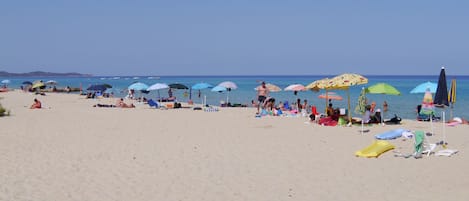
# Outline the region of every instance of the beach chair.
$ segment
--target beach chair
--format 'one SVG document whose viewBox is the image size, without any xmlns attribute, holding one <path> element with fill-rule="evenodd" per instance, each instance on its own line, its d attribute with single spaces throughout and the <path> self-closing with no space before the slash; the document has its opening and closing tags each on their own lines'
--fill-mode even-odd
<svg viewBox="0 0 469 201">
<path fill-rule="evenodd" d="M 422 131 L 415 131 L 415 150 L 414 157 L 418 158 L 419 156 L 420 158 L 421 154 L 425 154 L 428 156 L 432 153 L 433 153 L 437 145 L 435 144 L 429 143 L 428 139 L 425 137 L 425 133 Z"/>
<path fill-rule="evenodd" d="M 153 100 L 154 99 L 149 99 L 147 102 L 150 107 L 153 107 L 158 108 L 159 107 L 158 103 Z"/>
</svg>

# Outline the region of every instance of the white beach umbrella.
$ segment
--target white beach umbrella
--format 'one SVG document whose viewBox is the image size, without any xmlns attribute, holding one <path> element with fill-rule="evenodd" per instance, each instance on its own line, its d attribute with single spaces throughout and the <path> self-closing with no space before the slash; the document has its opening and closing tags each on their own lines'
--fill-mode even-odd
<svg viewBox="0 0 469 201">
<path fill-rule="evenodd" d="M 7 79 L 3 80 L 0 82 L 3 84 L 7 84 L 11 83 L 11 81 Z"/>
<path fill-rule="evenodd" d="M 158 98 L 160 98 L 160 94 L 159 90 L 164 89 L 168 89 L 170 88 L 169 85 L 168 85 L 165 83 L 158 83 L 154 84 L 147 88 L 148 91 L 157 90 L 158 94 Z"/>
</svg>

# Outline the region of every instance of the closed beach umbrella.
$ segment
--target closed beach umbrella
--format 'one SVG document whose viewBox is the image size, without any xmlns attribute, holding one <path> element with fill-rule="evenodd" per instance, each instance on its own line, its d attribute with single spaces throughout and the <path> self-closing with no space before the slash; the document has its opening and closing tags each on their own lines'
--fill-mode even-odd
<svg viewBox="0 0 469 201">
<path fill-rule="evenodd" d="M 365 114 L 366 110 L 366 97 L 365 88 L 362 88 L 361 92 L 358 98 L 358 103 L 355 109 L 355 113 L 362 115 Z"/>
<path fill-rule="evenodd" d="M 435 93 L 437 89 L 437 83 L 430 82 L 427 82 L 420 84 L 415 87 L 415 88 L 410 91 L 410 93 L 425 93 L 427 90 L 428 88 L 431 93 Z"/>
<path fill-rule="evenodd" d="M 443 67 L 442 66 L 440 73 L 437 89 L 435 94 L 434 103 L 436 106 L 441 107 L 449 106 L 448 97 L 448 92 L 446 78 L 445 72 L 445 68 Z"/>
<path fill-rule="evenodd" d="M 326 92 L 326 93 L 319 95 L 318 98 L 323 99 L 330 100 L 328 99 L 333 100 L 343 100 L 343 98 L 339 95 L 334 92 Z"/>
<path fill-rule="evenodd" d="M 454 79 L 452 79 L 450 88 L 448 96 L 448 100 L 450 104 L 451 102 L 451 110 L 450 119 L 454 118 L 453 117 L 453 111 L 454 105 L 456 102 L 456 80 Z"/>
<path fill-rule="evenodd" d="M 367 88 L 366 89 L 366 93 L 374 94 L 378 94 L 395 95 L 400 95 L 401 93 L 394 87 L 388 84 L 384 83 L 378 83 L 376 84 L 371 86 Z"/>
</svg>

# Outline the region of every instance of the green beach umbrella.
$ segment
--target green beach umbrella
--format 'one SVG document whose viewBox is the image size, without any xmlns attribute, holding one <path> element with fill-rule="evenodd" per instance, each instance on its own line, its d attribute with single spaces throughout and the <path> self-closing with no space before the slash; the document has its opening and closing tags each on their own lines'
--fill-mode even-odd
<svg viewBox="0 0 469 201">
<path fill-rule="evenodd" d="M 374 94 L 378 94 L 395 95 L 400 95 L 401 93 L 394 87 L 388 84 L 384 83 L 378 83 L 376 84 L 371 86 L 367 88 L 366 89 L 366 93 Z"/>
</svg>

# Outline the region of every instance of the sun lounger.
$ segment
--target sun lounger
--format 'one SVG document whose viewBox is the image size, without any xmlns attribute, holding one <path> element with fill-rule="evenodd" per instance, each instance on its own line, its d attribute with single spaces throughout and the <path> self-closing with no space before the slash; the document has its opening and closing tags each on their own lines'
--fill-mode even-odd
<svg viewBox="0 0 469 201">
<path fill-rule="evenodd" d="M 356 152 L 355 153 L 356 156 L 362 157 L 366 157 L 368 158 L 373 157 L 377 157 L 381 155 L 383 153 L 387 151 L 391 150 L 395 148 L 395 146 L 386 141 L 382 140 L 376 140 L 369 146 L 363 149 Z"/>
</svg>

